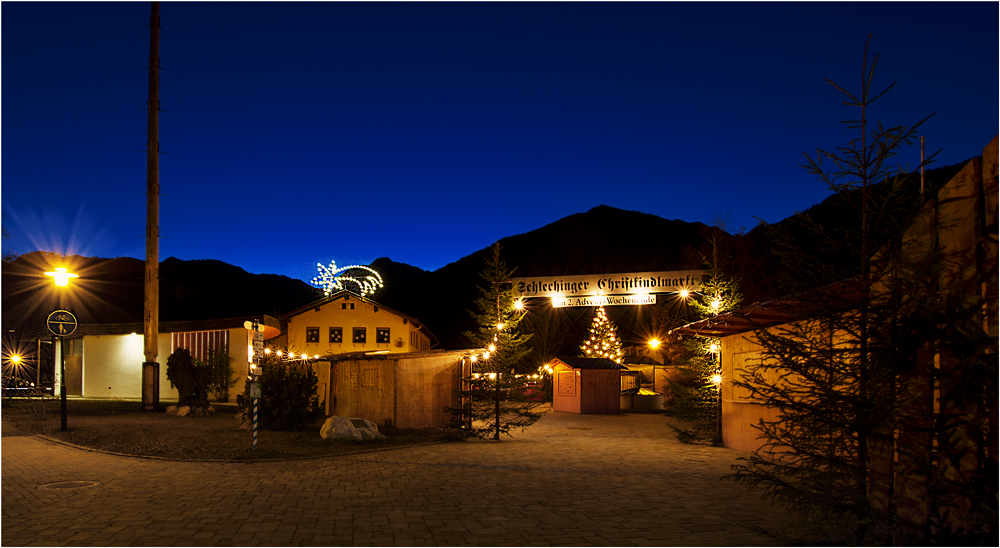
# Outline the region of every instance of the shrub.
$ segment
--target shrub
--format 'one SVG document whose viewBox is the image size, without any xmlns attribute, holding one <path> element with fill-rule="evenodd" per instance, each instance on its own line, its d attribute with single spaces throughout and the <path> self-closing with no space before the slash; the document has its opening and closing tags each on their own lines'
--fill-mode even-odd
<svg viewBox="0 0 1000 548">
<path fill-rule="evenodd" d="M 294 431 L 304 428 L 323 415 L 316 392 L 318 379 L 313 370 L 306 364 L 288 363 L 276 358 L 268 356 L 261 360 L 262 373 L 259 378 L 261 386 L 261 397 L 258 403 L 258 422 L 260 427 L 269 430 Z M 244 417 L 251 418 L 253 402 L 249 393 L 251 383 L 248 382 L 243 394 L 237 395 L 237 403 L 240 414 Z"/>
<path fill-rule="evenodd" d="M 207 368 L 209 380 L 207 390 L 221 402 L 227 402 L 229 399 L 229 389 L 233 387 L 238 382 L 234 375 L 235 371 L 232 362 L 233 358 L 229 355 L 227 350 L 224 349 L 220 351 L 208 350 L 206 360 L 202 361 L 195 359 L 196 364 Z"/>
<path fill-rule="evenodd" d="M 178 405 L 209 408 L 208 398 L 209 368 L 195 362 L 188 350 L 183 348 L 179 348 L 168 357 L 166 375 L 172 387 L 176 388 L 178 392 Z"/>
</svg>

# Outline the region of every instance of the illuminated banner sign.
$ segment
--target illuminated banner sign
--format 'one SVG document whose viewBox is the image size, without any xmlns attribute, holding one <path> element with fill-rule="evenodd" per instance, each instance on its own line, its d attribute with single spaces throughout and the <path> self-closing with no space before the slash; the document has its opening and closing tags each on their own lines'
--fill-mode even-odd
<svg viewBox="0 0 1000 548">
<path fill-rule="evenodd" d="M 569 297 L 552 297 L 552 304 L 553 308 L 572 307 L 622 305 L 633 305 L 656 304 L 656 296 L 651 294 L 643 294 L 645 295 L 597 296 Z"/>
<path fill-rule="evenodd" d="M 558 276 L 519 278 L 512 278 L 514 296 L 519 298 L 536 297 L 557 297 L 606 295 L 628 295 L 650 293 L 674 293 L 684 290 L 692 292 L 700 290 L 701 271 L 668 271 L 664 272 L 629 273 L 619 274 Z"/>
</svg>

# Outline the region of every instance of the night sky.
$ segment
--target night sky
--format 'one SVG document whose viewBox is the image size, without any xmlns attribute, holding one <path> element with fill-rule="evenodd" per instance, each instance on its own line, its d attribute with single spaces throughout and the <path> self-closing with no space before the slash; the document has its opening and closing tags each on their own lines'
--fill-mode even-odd
<svg viewBox="0 0 1000 548">
<path fill-rule="evenodd" d="M 432 271 L 507 236 L 523 233 L 601 204 L 694 222 L 730 213 L 733 229 L 778 221 L 823 200 L 830 191 L 801 167 L 804 152 L 844 145 L 856 135 L 837 122 L 857 115 L 825 78 L 858 92 L 866 38 L 873 33 L 871 52 L 880 54 L 875 87 L 899 83 L 871 109 L 869 120 L 908 126 L 935 112 L 923 130 L 929 151 L 942 149 L 935 166 L 950 165 L 977 155 L 998 132 L 998 3 L 545 3 L 166 3 L 161 4 L 160 258 L 219 259 L 255 273 L 276 273 L 310 281 L 318 263 L 367 264 L 382 255 Z M 147 74 L 149 3 L 3 3 L 0 7 L 2 26 L 2 205 L 5 251 L 43 250 L 103 257 L 144 257 Z M 920 160 L 917 146 L 898 158 L 914 167 Z"/>
</svg>

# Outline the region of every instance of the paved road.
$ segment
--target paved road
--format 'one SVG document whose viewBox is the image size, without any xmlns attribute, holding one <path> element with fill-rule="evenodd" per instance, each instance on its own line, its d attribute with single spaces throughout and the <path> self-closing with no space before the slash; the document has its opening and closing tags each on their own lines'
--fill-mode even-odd
<svg viewBox="0 0 1000 548">
<path fill-rule="evenodd" d="M 61 445 L 33 436 L 4 435 L 2 442 L 2 546 L 108 546 L 487 545 L 642 545 L 672 546 L 769 545 L 776 541 L 748 530 L 747 525 L 773 525 L 784 516 L 781 511 L 719 478 L 741 454 L 730 449 L 685 445 L 676 441 L 662 414 L 580 415 L 549 412 L 526 432 L 498 443 L 483 441 L 441 444 L 328 458 L 282 462 L 236 463 L 166 461 L 109 455 Z M 43 488 L 55 482 L 97 482 L 96 486 L 67 489 Z"/>
</svg>

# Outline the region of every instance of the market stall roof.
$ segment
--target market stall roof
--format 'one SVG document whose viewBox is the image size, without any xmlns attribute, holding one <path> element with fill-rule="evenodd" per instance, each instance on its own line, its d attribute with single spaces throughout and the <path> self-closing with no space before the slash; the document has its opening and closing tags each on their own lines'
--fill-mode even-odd
<svg viewBox="0 0 1000 548">
<path fill-rule="evenodd" d="M 856 281 L 850 280 L 843 282 L 838 282 L 800 295 L 756 303 L 676 328 L 670 331 L 671 334 L 713 337 L 722 337 L 739 334 L 817 316 L 820 310 L 830 311 L 829 303 L 837 303 L 836 310 L 848 310 L 854 306 L 860 295 Z"/>
<path fill-rule="evenodd" d="M 599 358 L 580 358 L 558 357 L 552 359 L 547 365 L 554 367 L 560 363 L 573 369 L 622 369 L 625 367 L 620 364 L 611 360 Z"/>
<path fill-rule="evenodd" d="M 688 324 L 671 330 L 670 334 L 716 337 L 722 337 L 746 332 L 790 322 L 799 318 L 794 301 L 776 301 L 758 302 L 740 309 Z"/>
</svg>

